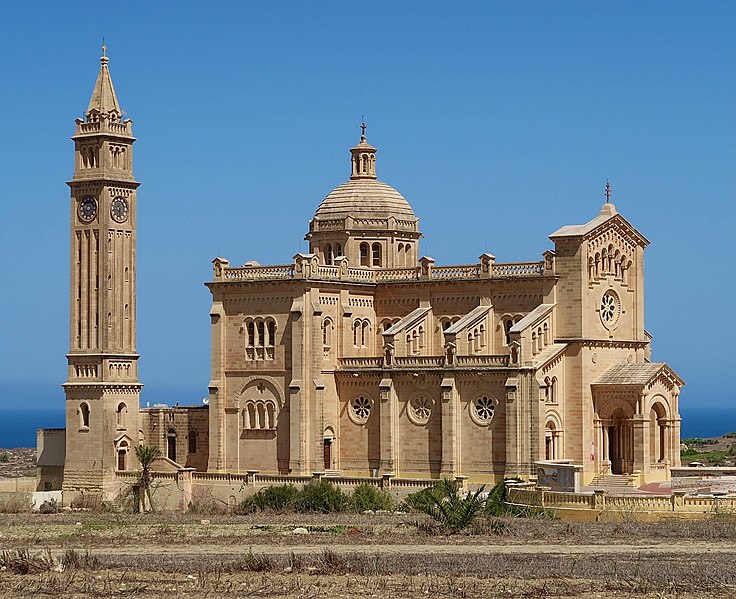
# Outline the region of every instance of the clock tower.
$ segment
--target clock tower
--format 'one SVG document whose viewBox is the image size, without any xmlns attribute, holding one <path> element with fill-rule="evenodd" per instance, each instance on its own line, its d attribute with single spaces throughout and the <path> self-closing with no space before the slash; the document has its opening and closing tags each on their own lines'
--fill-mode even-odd
<svg viewBox="0 0 736 599">
<path fill-rule="evenodd" d="M 123 120 L 109 71 L 104 45 L 100 70 L 85 117 L 76 120 L 74 176 L 68 184 L 71 190 L 70 215 L 70 340 L 67 382 L 63 385 L 66 396 L 66 456 L 63 488 L 66 503 L 80 493 L 105 493 L 113 490 L 116 471 L 136 469 L 134 446 L 138 444 L 140 383 L 137 375 L 136 327 L 136 190 L 139 185 L 134 178 L 132 148 L 134 141 L 131 119 Z"/>
</svg>

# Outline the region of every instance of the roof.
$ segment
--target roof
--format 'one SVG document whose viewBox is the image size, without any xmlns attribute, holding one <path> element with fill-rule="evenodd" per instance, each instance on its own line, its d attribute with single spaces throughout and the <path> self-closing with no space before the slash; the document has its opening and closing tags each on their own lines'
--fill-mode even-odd
<svg viewBox="0 0 736 599">
<path fill-rule="evenodd" d="M 395 335 L 414 325 L 426 315 L 429 311 L 429 307 L 421 307 L 414 310 L 396 323 L 383 333 L 384 336 L 390 336 Z"/>
<path fill-rule="evenodd" d="M 528 327 L 544 316 L 553 309 L 556 304 L 541 304 L 529 313 L 518 322 L 512 326 L 509 332 L 514 333 L 521 332 Z"/>
<path fill-rule="evenodd" d="M 553 240 L 558 238 L 573 237 L 582 237 L 588 234 L 607 222 L 616 219 L 640 241 L 644 246 L 648 245 L 649 241 L 623 218 L 617 211 L 615 207 L 612 203 L 605 203 L 598 215 L 586 223 L 581 225 L 567 225 L 562 227 L 548 237 Z"/>
<path fill-rule="evenodd" d="M 633 364 L 622 364 L 612 365 L 591 384 L 596 385 L 635 385 L 642 386 L 648 383 L 659 374 L 664 371 L 667 375 L 681 386 L 685 384 L 666 363 L 635 363 Z"/>
<path fill-rule="evenodd" d="M 470 326 L 478 319 L 485 316 L 491 308 L 491 306 L 478 306 L 467 314 L 460 318 L 460 319 L 445 330 L 445 334 L 456 334 L 463 330 L 465 327 Z"/>
<path fill-rule="evenodd" d="M 396 190 L 383 182 L 373 179 L 358 179 L 347 181 L 330 192 L 321 203 L 315 212 L 315 219 L 324 219 L 343 218 L 347 216 L 375 218 L 387 218 L 391 216 L 401 220 L 417 220 L 411 207 L 405 198 Z"/>
<path fill-rule="evenodd" d="M 103 114 L 116 113 L 119 118 L 122 115 L 114 89 L 108 67 L 108 57 L 104 55 L 100 58 L 101 62 L 101 67 L 90 101 L 86 114 L 88 115 L 94 111 Z"/>
</svg>

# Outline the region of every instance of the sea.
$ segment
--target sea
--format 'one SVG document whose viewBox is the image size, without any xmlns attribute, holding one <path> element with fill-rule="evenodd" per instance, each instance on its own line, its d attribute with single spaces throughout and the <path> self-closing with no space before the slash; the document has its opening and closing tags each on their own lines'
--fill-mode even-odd
<svg viewBox="0 0 736 599">
<path fill-rule="evenodd" d="M 63 428 L 65 424 L 64 403 L 57 408 L 32 409 L 24 408 L 9 408 L 0 407 L 0 448 L 36 447 L 36 430 L 42 428 Z M 736 403 L 733 407 L 689 408 L 681 407 L 682 424 L 681 439 L 696 437 L 708 438 L 721 436 L 726 433 L 736 432 Z"/>
</svg>

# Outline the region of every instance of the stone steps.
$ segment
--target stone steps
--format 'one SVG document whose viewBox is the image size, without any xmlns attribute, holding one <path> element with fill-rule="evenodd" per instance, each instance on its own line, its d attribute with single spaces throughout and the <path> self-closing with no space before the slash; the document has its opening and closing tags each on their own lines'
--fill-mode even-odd
<svg viewBox="0 0 736 599">
<path fill-rule="evenodd" d="M 595 476 L 588 486 L 592 488 L 605 489 L 611 489 L 634 488 L 630 475 L 600 474 Z"/>
</svg>

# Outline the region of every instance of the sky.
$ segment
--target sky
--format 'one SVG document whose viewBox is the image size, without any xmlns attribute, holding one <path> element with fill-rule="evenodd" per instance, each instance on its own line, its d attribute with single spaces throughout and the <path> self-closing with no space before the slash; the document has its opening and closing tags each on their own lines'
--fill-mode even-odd
<svg viewBox="0 0 736 599">
<path fill-rule="evenodd" d="M 361 116 L 366 117 L 368 141 L 378 148 L 377 175 L 409 199 L 425 236 L 419 250 L 442 265 L 474 263 L 487 250 L 501 262 L 538 260 L 552 245 L 547 236 L 564 224 L 586 223 L 600 211 L 608 178 L 617 210 L 652 242 L 646 252 L 646 327 L 653 335 L 653 360 L 668 362 L 687 383 L 681 397 L 682 408 L 735 406 L 730 373 L 735 366 L 736 325 L 731 313 L 736 282 L 732 256 L 736 234 L 736 3 L 731 1 L 687 2 L 424 2 L 126 2 L 104 10 L 78 2 L 4 2 L 0 7 L 0 216 L 3 227 L 0 243 L 0 409 L 63 407 L 69 320 L 69 180 L 72 176 L 74 119 L 83 116 L 96 79 L 104 36 L 116 93 L 136 136 L 134 173 L 142 184 L 138 192 L 138 345 L 143 402 L 198 404 L 207 393 L 210 370 L 209 292 L 203 284 L 212 277 L 211 259 L 219 255 L 238 265 L 252 259 L 264 264 L 285 264 L 307 247 L 303 237 L 320 200 L 349 176 L 349 148 L 358 141 Z"/>
</svg>

